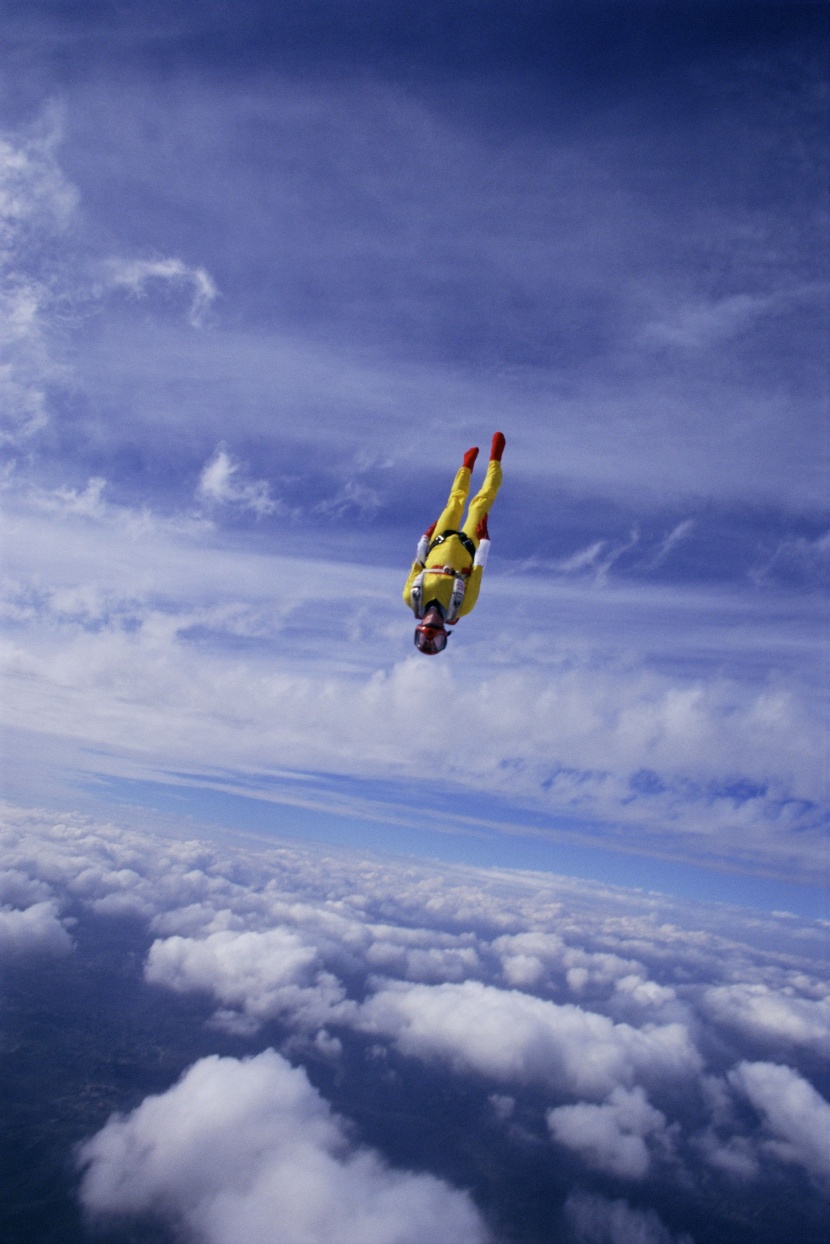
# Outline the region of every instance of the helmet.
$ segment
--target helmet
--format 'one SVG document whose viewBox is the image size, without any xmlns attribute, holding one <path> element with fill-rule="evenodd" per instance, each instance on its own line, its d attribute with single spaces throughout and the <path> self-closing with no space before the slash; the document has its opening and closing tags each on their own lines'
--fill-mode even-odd
<svg viewBox="0 0 830 1244">
<path fill-rule="evenodd" d="M 414 639 L 415 646 L 423 653 L 429 655 L 436 655 L 445 649 L 449 637 L 444 625 L 443 613 L 433 604 L 427 610 L 415 630 Z"/>
</svg>

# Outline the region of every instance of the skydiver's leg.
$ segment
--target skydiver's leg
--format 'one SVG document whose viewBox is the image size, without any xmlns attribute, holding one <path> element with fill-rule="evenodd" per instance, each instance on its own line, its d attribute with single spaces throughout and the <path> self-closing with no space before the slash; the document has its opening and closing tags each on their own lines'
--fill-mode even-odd
<svg viewBox="0 0 830 1244">
<path fill-rule="evenodd" d="M 493 438 L 491 457 L 483 484 L 480 490 L 470 503 L 468 514 L 462 530 L 474 543 L 477 548 L 479 541 L 476 530 L 481 520 L 488 514 L 502 483 L 501 455 L 504 448 L 504 436 L 500 433 L 496 433 Z"/>
<path fill-rule="evenodd" d="M 472 470 L 478 451 L 477 449 L 470 449 L 464 456 L 464 462 L 455 477 L 446 506 L 436 523 L 434 530 L 437 536 L 446 530 L 458 530 L 469 491 Z"/>
</svg>

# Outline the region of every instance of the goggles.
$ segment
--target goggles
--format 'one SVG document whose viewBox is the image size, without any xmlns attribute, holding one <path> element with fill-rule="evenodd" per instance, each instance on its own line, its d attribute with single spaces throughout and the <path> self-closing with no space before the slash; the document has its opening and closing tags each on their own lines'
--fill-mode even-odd
<svg viewBox="0 0 830 1244">
<path fill-rule="evenodd" d="M 422 653 L 430 655 L 438 654 L 446 648 L 448 637 L 448 632 L 441 627 L 430 626 L 421 624 L 415 629 L 414 640 L 415 645 Z"/>
</svg>

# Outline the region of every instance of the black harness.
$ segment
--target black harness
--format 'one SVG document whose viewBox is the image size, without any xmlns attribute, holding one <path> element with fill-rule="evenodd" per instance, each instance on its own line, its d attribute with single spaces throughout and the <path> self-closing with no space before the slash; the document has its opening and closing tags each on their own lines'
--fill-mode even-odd
<svg viewBox="0 0 830 1244">
<path fill-rule="evenodd" d="M 456 536 L 460 541 L 465 550 L 470 554 L 471 558 L 475 559 L 476 549 L 474 542 L 464 533 L 456 530 L 447 529 L 432 540 L 427 549 L 427 557 L 435 547 L 443 543 L 451 536 Z"/>
</svg>

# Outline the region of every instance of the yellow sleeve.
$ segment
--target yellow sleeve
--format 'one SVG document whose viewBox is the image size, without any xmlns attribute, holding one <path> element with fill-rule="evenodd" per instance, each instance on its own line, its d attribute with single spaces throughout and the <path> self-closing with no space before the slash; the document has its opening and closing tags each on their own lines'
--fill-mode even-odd
<svg viewBox="0 0 830 1244">
<path fill-rule="evenodd" d="M 413 564 L 412 568 L 406 582 L 403 592 L 403 599 L 408 608 L 412 608 L 410 596 L 413 583 L 416 578 L 424 568 L 423 563 L 416 560 Z"/>
<path fill-rule="evenodd" d="M 467 583 L 463 601 L 459 611 L 459 617 L 464 616 L 472 611 L 478 599 L 484 567 L 480 565 L 473 567 Z"/>
</svg>

